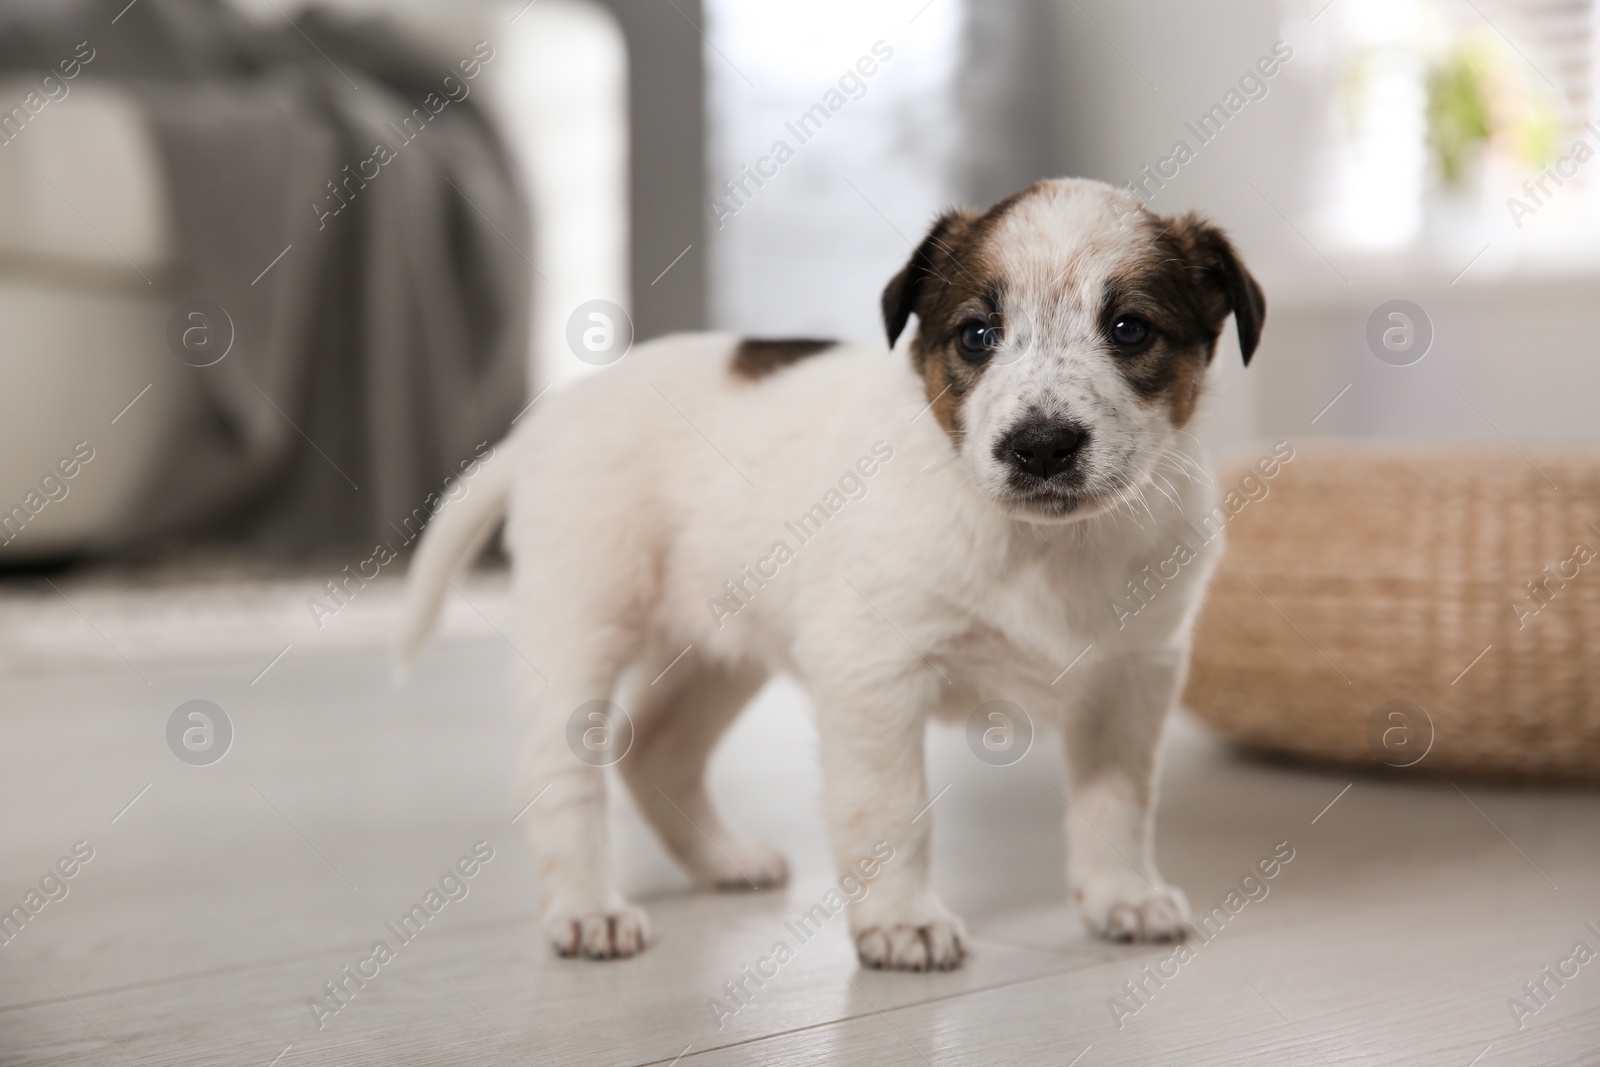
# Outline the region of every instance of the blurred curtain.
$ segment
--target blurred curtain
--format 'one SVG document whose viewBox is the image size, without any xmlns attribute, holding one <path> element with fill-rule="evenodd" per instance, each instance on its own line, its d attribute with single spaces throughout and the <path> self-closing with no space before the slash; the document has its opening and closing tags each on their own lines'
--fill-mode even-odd
<svg viewBox="0 0 1600 1067">
<path fill-rule="evenodd" d="M 528 315 L 528 220 L 507 157 L 471 91 L 492 46 L 447 61 L 421 52 L 382 24 L 313 12 L 266 28 L 244 21 L 219 0 L 15 0 L 0 6 L 0 73 L 39 78 L 87 47 L 94 55 L 79 77 L 116 85 L 140 102 L 159 144 L 169 179 L 169 224 L 176 247 L 176 274 L 159 280 L 179 309 L 198 298 L 224 309 L 233 331 L 232 349 L 216 365 L 192 367 L 203 402 L 188 414 L 121 542 L 126 551 L 220 539 L 288 557 L 323 545 L 397 542 L 394 530 L 443 495 L 443 481 L 484 442 L 497 441 L 524 404 Z"/>
</svg>

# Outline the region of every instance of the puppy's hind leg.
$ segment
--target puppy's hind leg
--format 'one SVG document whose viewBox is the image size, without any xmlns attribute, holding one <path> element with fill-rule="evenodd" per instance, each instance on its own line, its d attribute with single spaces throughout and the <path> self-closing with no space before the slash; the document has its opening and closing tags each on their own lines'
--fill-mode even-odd
<svg viewBox="0 0 1600 1067">
<path fill-rule="evenodd" d="M 670 852 L 700 885 L 730 890 L 762 889 L 784 884 L 788 867 L 781 853 L 766 845 L 742 843 L 724 824 L 711 801 L 704 778 L 709 757 L 719 738 L 765 680 L 765 671 L 752 667 L 734 668 L 685 658 L 664 677 L 639 685 L 634 750 L 618 765 L 640 808 Z"/>
<path fill-rule="evenodd" d="M 644 948 L 651 934 L 645 911 L 627 902 L 618 891 L 609 856 L 605 809 L 605 764 L 621 748 L 618 724 L 605 714 L 603 702 L 611 697 L 617 671 L 610 657 L 586 661 L 568 655 L 561 670 L 548 666 L 549 682 L 534 677 L 531 670 L 520 671 L 531 711 L 520 776 L 524 803 L 537 799 L 519 815 L 533 848 L 540 875 L 541 911 L 548 937 L 559 954 L 603 959 L 633 956 Z"/>
</svg>

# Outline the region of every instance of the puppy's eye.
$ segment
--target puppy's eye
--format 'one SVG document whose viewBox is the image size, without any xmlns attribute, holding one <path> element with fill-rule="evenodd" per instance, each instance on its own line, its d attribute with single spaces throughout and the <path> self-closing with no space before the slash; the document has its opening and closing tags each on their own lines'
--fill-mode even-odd
<svg viewBox="0 0 1600 1067">
<path fill-rule="evenodd" d="M 1002 344 L 1003 336 L 1002 328 L 979 319 L 971 319 L 962 325 L 959 336 L 959 343 L 962 355 L 969 360 L 978 361 L 986 358 Z"/>
<path fill-rule="evenodd" d="M 1130 348 L 1139 346 L 1148 340 L 1151 332 L 1149 323 L 1141 317 L 1130 315 L 1117 316 L 1112 326 L 1111 333 L 1112 339 L 1116 345 Z"/>
</svg>

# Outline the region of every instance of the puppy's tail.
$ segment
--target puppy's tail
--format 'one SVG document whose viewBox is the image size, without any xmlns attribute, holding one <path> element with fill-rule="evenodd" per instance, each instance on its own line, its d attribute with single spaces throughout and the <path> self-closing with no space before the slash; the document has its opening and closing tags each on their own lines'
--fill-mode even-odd
<svg viewBox="0 0 1600 1067">
<path fill-rule="evenodd" d="M 442 506 L 427 525 L 407 572 L 402 624 L 395 651 L 396 674 L 402 674 L 413 662 L 434 631 L 451 576 L 477 556 L 507 510 L 514 466 L 509 440 L 501 445 L 498 461 L 485 464 L 465 495 Z"/>
</svg>

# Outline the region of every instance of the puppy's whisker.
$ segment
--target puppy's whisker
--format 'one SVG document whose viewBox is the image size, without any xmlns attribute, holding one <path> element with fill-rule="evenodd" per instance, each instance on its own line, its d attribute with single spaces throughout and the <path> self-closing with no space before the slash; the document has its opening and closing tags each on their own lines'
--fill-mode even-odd
<svg viewBox="0 0 1600 1067">
<path fill-rule="evenodd" d="M 1176 476 L 1181 476 L 1191 485 L 1198 485 L 1209 484 L 1208 480 L 1195 478 L 1188 468 L 1169 463 L 1161 464 L 1159 469 Z"/>
<path fill-rule="evenodd" d="M 1193 485 L 1195 480 L 1189 472 L 1175 461 L 1171 456 L 1160 456 L 1151 471 L 1168 470 L 1177 475 L 1183 477 Z"/>
<path fill-rule="evenodd" d="M 1136 502 L 1143 507 L 1149 517 L 1154 521 L 1155 517 L 1142 490 L 1142 486 L 1125 473 L 1120 471 L 1115 475 L 1124 484 L 1131 511 L 1131 503 Z"/>
<path fill-rule="evenodd" d="M 1159 441 L 1161 446 L 1157 452 L 1156 466 L 1164 460 L 1169 460 L 1176 464 L 1184 464 L 1199 476 L 1199 480 L 1207 484 L 1214 484 L 1205 467 L 1185 451 L 1169 440 L 1165 435 L 1150 431 L 1134 431 L 1129 435 L 1138 438 L 1151 438 Z M 1191 434 L 1180 431 L 1181 435 L 1199 441 Z"/>
<path fill-rule="evenodd" d="M 1126 505 L 1130 520 L 1143 531 L 1146 527 L 1138 519 L 1132 507 L 1132 499 L 1130 491 L 1136 488 L 1123 472 L 1113 472 L 1114 485 L 1120 483 L 1119 487 L 1114 490 L 1113 496 L 1118 502 L 1112 510 L 1112 514 Z"/>
<path fill-rule="evenodd" d="M 929 240 L 948 255 L 958 271 L 972 280 L 977 285 L 979 280 L 967 271 L 954 250 L 941 237 L 930 235 Z"/>
<path fill-rule="evenodd" d="M 1177 508 L 1181 511 L 1181 506 L 1175 493 L 1175 490 L 1171 492 L 1154 483 L 1157 478 L 1166 483 L 1166 479 L 1152 471 L 1151 478 L 1151 485 L 1167 499 Z M 1167 483 L 1169 489 L 1171 488 L 1170 483 Z"/>
<path fill-rule="evenodd" d="M 1200 482 L 1207 485 L 1215 485 L 1214 481 L 1206 467 L 1181 450 L 1174 449 L 1176 459 L 1180 459 L 1187 465 L 1185 469 L 1192 470 Z"/>
<path fill-rule="evenodd" d="M 1151 468 L 1152 472 L 1167 470 L 1183 477 L 1193 483 L 1194 479 L 1188 470 L 1171 451 L 1164 451 L 1157 454 Z"/>
<path fill-rule="evenodd" d="M 1169 469 L 1183 476 L 1191 483 L 1197 482 L 1193 472 L 1199 466 L 1189 459 L 1188 465 L 1179 461 L 1179 457 L 1168 455 L 1163 458 L 1163 464 Z M 1210 481 L 1201 470 L 1203 480 Z"/>
</svg>

